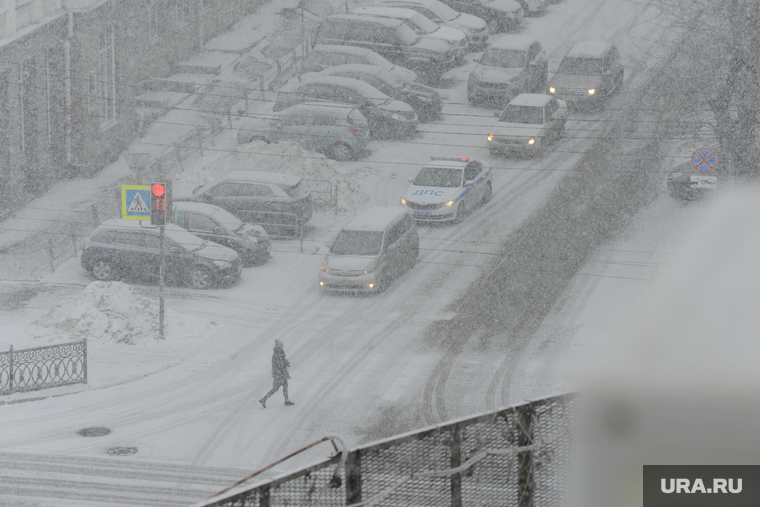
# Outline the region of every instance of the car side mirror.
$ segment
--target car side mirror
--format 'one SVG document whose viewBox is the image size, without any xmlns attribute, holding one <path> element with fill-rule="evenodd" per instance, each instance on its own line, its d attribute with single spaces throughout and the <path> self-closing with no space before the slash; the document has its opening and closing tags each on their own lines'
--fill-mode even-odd
<svg viewBox="0 0 760 507">
<path fill-rule="evenodd" d="M 480 58 L 475 58 L 474 57 L 473 62 L 478 63 L 480 62 Z"/>
<path fill-rule="evenodd" d="M 326 242 L 324 243 L 325 245 L 328 249 L 332 248 L 333 244 L 333 242 Z"/>
<path fill-rule="evenodd" d="M 408 177 L 407 180 L 409 183 L 413 183 L 414 179 L 414 177 Z"/>
<path fill-rule="evenodd" d="M 219 236 L 227 235 L 227 231 L 224 231 L 226 230 L 219 228 L 217 228 L 212 232 L 216 235 L 221 235 Z"/>
<path fill-rule="evenodd" d="M 476 180 L 467 180 L 464 185 L 466 187 L 468 187 L 474 185 L 475 181 Z"/>
</svg>

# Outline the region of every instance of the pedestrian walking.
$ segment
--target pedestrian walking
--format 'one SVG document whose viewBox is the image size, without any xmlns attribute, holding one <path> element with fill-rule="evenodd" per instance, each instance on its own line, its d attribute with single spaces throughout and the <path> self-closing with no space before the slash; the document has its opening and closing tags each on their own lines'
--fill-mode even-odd
<svg viewBox="0 0 760 507">
<path fill-rule="evenodd" d="M 283 343 L 279 340 L 275 340 L 274 352 L 272 358 L 272 366 L 273 386 L 271 390 L 259 401 L 264 408 L 266 408 L 266 400 L 274 394 L 282 387 L 286 406 L 291 406 L 295 404 L 288 397 L 288 380 L 290 376 L 288 372 L 288 368 L 290 364 L 285 355 Z"/>
</svg>

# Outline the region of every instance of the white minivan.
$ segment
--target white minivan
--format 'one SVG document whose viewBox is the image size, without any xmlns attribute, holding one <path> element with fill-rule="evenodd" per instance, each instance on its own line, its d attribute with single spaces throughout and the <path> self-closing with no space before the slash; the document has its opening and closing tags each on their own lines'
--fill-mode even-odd
<svg viewBox="0 0 760 507">
<path fill-rule="evenodd" d="M 414 219 L 406 208 L 395 207 L 373 207 L 362 212 L 345 225 L 331 244 L 329 252 L 323 262 L 319 276 L 319 290 L 339 292 L 380 292 L 389 286 L 391 282 L 416 264 L 419 253 L 419 239 Z"/>
</svg>

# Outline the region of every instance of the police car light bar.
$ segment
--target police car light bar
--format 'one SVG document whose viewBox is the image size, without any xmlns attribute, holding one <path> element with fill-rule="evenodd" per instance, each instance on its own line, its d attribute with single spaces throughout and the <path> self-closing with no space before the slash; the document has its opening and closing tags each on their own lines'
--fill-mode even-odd
<svg viewBox="0 0 760 507">
<path fill-rule="evenodd" d="M 432 156 L 431 155 L 430 160 L 435 160 L 458 161 L 465 162 L 469 161 L 469 157 L 467 158 L 448 157 L 444 157 Z"/>
</svg>

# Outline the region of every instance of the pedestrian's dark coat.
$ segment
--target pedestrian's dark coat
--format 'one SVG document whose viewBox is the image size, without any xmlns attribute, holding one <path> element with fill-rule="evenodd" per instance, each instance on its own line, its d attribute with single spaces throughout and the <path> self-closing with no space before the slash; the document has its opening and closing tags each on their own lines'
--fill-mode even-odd
<svg viewBox="0 0 760 507">
<path fill-rule="evenodd" d="M 273 378 L 276 383 L 283 383 L 290 378 L 287 368 L 291 365 L 290 364 L 286 357 L 283 349 L 275 346 L 272 358 L 272 374 Z"/>
</svg>

